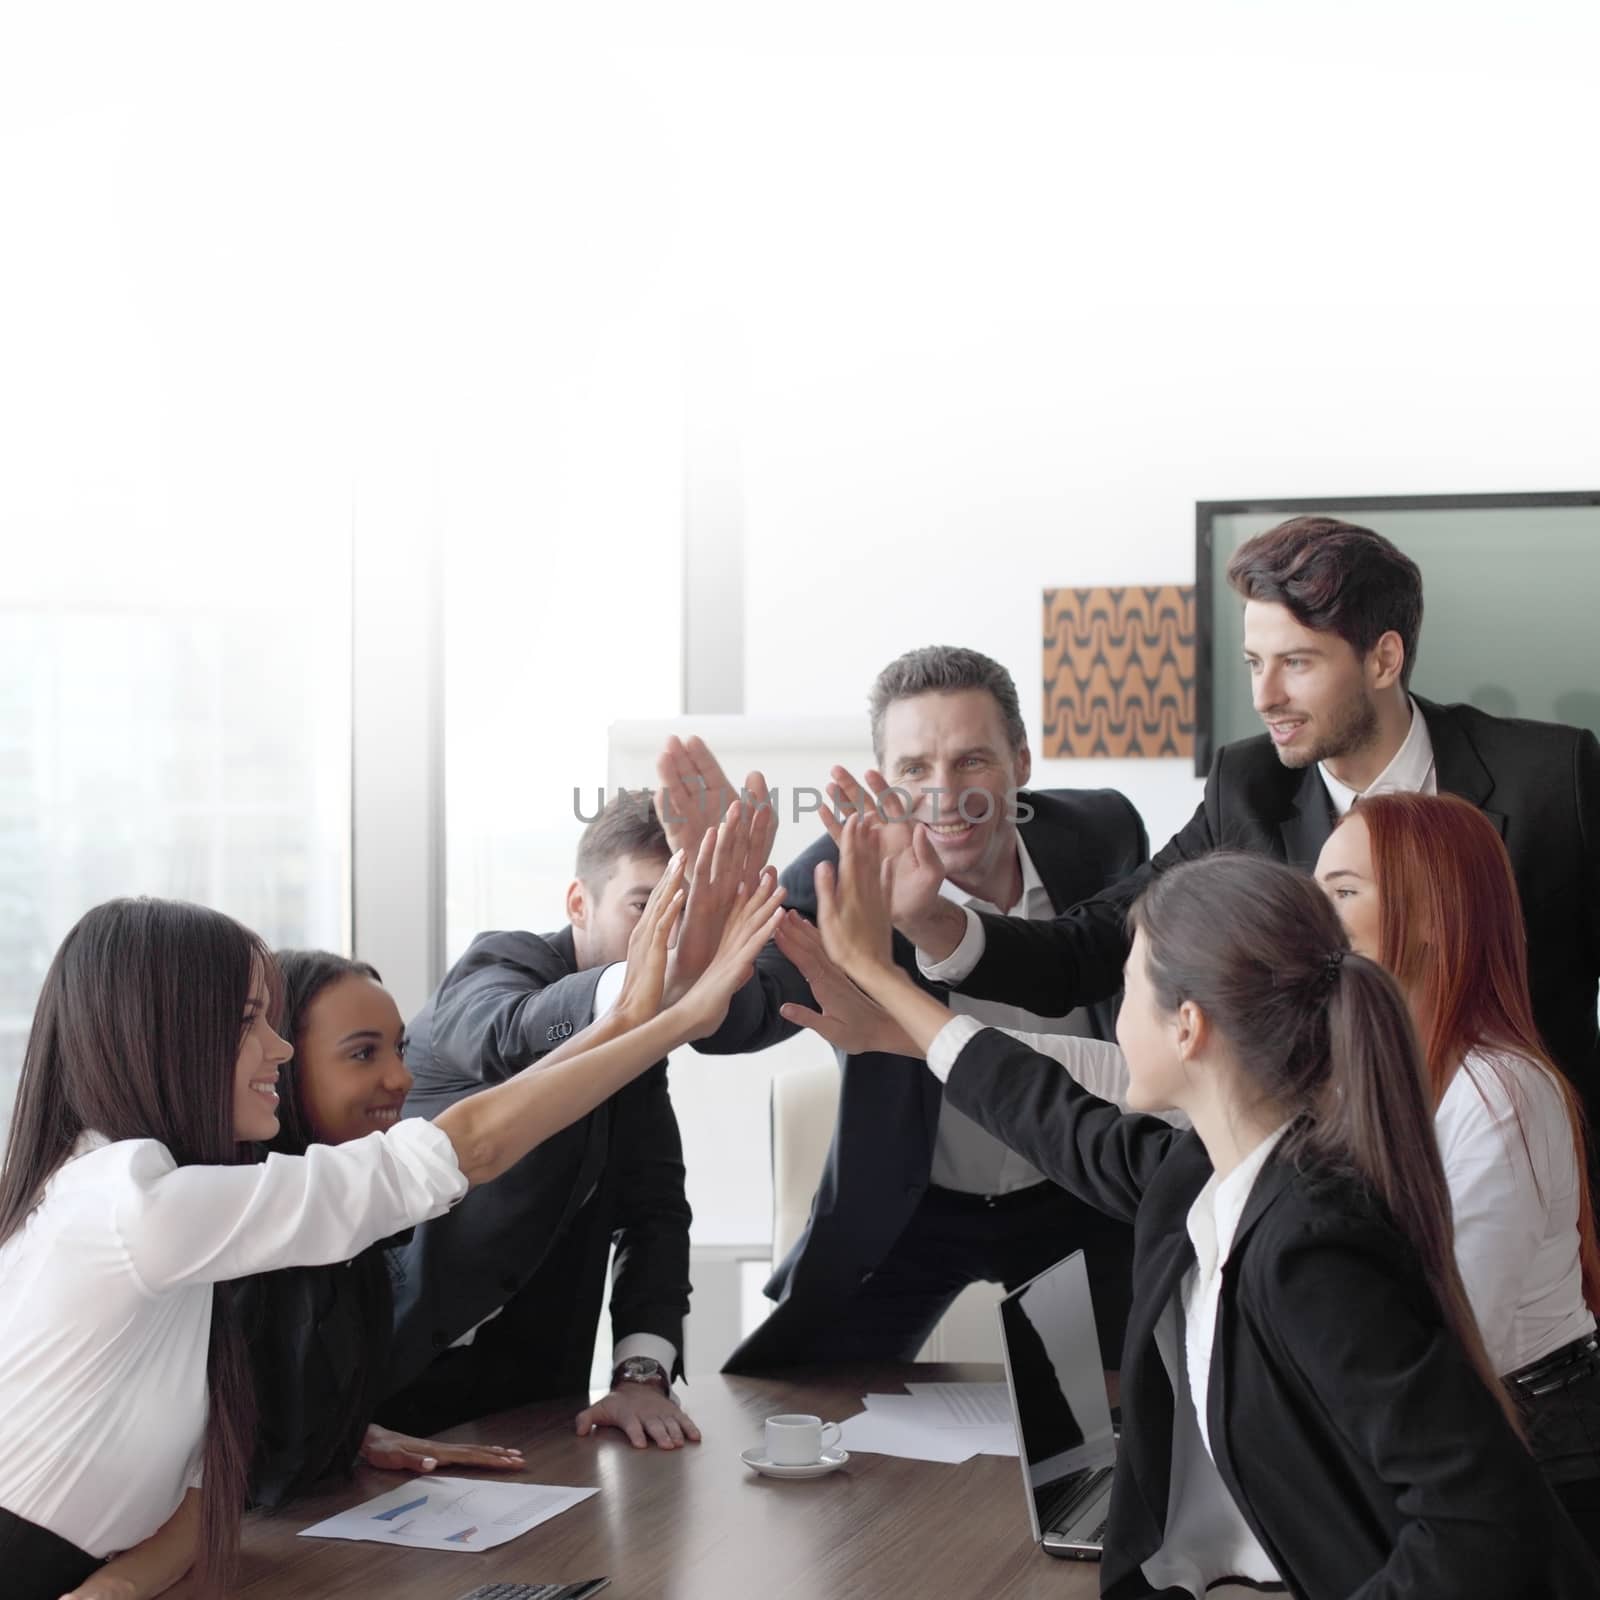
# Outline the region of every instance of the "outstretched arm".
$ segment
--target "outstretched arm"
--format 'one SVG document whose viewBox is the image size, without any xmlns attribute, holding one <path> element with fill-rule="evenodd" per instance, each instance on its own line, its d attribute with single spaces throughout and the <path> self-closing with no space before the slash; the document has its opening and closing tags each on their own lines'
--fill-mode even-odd
<svg viewBox="0 0 1600 1600">
<path fill-rule="evenodd" d="M 589 1045 L 558 1061 L 556 1052 L 506 1082 L 457 1102 L 433 1120 L 450 1139 L 462 1172 L 470 1183 L 490 1181 L 544 1139 L 585 1115 L 677 1046 L 708 1033 L 722 1020 L 732 993 L 750 976 L 756 954 L 771 936 L 780 913 L 782 890 L 768 869 L 751 892 L 741 889 L 712 961 L 681 1000 L 658 1012 L 665 981 L 671 933 L 683 903 L 681 854 L 660 881 L 630 940 L 628 977 L 615 1008 L 583 1036 Z"/>
<path fill-rule="evenodd" d="M 1128 946 L 1127 910 L 1155 874 L 1213 851 L 1221 841 L 1219 755 L 1193 819 L 1149 862 L 1145 862 L 1146 837 L 1135 812 L 1107 864 L 1108 874 L 1122 873 L 1098 894 L 1045 921 L 978 913 L 939 894 L 942 874 L 923 825 L 913 820 L 879 773 L 867 772 L 864 785 L 843 769 L 834 769 L 835 789 L 841 805 L 861 810 L 883 829 L 885 856 L 890 860 L 889 887 L 893 925 L 917 948 L 920 970 L 927 980 L 977 996 L 1016 1005 L 1041 1016 L 1063 1016 L 1077 1007 L 1109 998 L 1118 990 Z M 824 814 L 824 821 L 837 838 L 840 826 Z"/>
<path fill-rule="evenodd" d="M 1109 1215 L 1130 1219 L 1178 1133 L 1158 1118 L 1127 1115 L 1081 1088 L 1054 1060 L 993 1029 L 979 1029 L 959 1051 L 946 1091 L 952 1103 L 1062 1186 Z M 945 1029 L 964 1036 L 975 1026 L 921 990 L 891 961 L 887 879 L 872 817 L 851 817 L 842 829 L 838 872 L 825 865 L 818 867 L 817 884 L 822 940 L 827 953 L 901 1029 L 919 1054 L 935 1061 Z"/>
</svg>

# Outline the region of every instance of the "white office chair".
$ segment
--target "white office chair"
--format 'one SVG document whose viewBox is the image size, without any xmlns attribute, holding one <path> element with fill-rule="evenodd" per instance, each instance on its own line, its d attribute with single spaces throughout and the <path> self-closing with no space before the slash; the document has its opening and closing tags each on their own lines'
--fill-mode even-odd
<svg viewBox="0 0 1600 1600">
<path fill-rule="evenodd" d="M 771 1144 L 774 1200 L 773 1213 L 773 1261 L 779 1263 L 797 1241 L 808 1219 L 811 1201 L 823 1171 L 837 1113 L 841 1073 L 832 1052 L 818 1041 L 825 1058 L 785 1069 L 774 1076 L 771 1092 Z M 995 1307 L 1004 1292 L 998 1284 L 973 1284 L 958 1296 L 918 1356 L 927 1361 L 998 1361 L 1002 1358 Z"/>
<path fill-rule="evenodd" d="M 814 1192 L 821 1178 L 836 1119 L 840 1090 L 840 1070 L 832 1051 L 818 1039 L 818 1059 L 780 1070 L 771 1084 L 771 1143 L 773 1190 L 773 1262 L 775 1267 L 787 1256 L 805 1228 Z"/>
</svg>

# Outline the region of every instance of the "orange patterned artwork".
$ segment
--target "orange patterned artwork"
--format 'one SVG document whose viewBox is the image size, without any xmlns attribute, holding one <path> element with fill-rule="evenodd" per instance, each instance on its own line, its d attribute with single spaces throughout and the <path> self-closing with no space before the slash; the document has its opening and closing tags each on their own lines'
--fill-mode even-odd
<svg viewBox="0 0 1600 1600">
<path fill-rule="evenodd" d="M 1195 589 L 1191 586 L 1156 587 L 1064 588 L 1044 590 L 1043 665 L 1043 756 L 1047 757 L 1192 757 L 1195 720 Z"/>
</svg>

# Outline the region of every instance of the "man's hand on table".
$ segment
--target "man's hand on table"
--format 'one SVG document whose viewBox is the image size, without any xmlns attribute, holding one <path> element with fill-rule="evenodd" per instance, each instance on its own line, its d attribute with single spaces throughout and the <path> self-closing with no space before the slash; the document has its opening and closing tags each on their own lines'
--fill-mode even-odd
<svg viewBox="0 0 1600 1600">
<path fill-rule="evenodd" d="M 626 1382 L 619 1385 L 598 1402 L 580 1413 L 576 1419 L 576 1432 L 583 1437 L 603 1426 L 611 1426 L 623 1431 L 636 1448 L 646 1448 L 652 1442 L 666 1451 L 701 1441 L 701 1433 L 692 1420 L 675 1402 L 652 1385 Z"/>
</svg>

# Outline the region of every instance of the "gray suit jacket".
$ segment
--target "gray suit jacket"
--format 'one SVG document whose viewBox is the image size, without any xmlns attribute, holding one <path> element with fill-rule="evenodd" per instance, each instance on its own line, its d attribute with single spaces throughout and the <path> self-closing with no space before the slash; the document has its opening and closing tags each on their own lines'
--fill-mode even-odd
<svg viewBox="0 0 1600 1600">
<path fill-rule="evenodd" d="M 410 1243 L 396 1251 L 395 1336 L 388 1391 L 403 1387 L 466 1331 L 503 1306 L 496 1339 L 525 1335 L 526 1347 L 547 1370 L 537 1376 L 538 1392 L 557 1395 L 586 1389 L 612 1242 L 617 1245 L 610 1306 L 615 1335 L 648 1332 L 672 1341 L 681 1354 L 690 1288 L 688 1272 L 690 1210 L 685 1194 L 681 1140 L 662 1061 L 571 1127 L 545 1141 L 499 1178 L 474 1190 L 454 1210 L 417 1228 Z M 511 1076 L 592 1021 L 600 968 L 577 971 L 570 928 L 542 937 L 519 931 L 480 934 L 410 1025 L 407 1061 L 416 1079 L 405 1114 L 432 1116 L 467 1095 Z M 561 1283 L 540 1271 L 560 1242 Z"/>
</svg>

